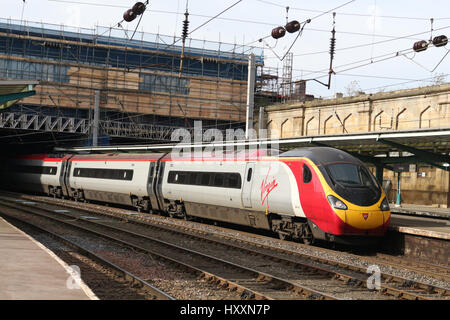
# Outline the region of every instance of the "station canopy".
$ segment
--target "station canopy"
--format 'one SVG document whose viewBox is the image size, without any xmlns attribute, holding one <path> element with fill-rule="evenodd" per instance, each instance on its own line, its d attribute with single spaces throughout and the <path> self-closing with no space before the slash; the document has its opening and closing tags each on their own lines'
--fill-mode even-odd
<svg viewBox="0 0 450 320">
<path fill-rule="evenodd" d="M 31 96 L 37 94 L 33 87 L 38 84 L 38 81 L 26 80 L 0 80 L 0 111 L 7 108 L 11 106 L 18 101 L 23 98 Z"/>
</svg>

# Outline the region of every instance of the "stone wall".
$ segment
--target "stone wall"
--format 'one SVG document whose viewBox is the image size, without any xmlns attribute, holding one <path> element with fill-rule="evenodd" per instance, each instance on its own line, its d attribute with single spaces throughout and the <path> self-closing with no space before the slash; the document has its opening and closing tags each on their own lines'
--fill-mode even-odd
<svg viewBox="0 0 450 320">
<path fill-rule="evenodd" d="M 402 203 L 416 204 L 442 207 L 446 208 L 450 207 L 449 187 L 450 177 L 449 172 L 428 166 L 423 166 L 417 165 L 417 172 L 405 172 L 401 173 L 400 187 L 401 191 Z M 396 199 L 397 181 L 397 173 L 385 169 L 383 178 L 391 180 L 392 186 L 391 192 L 389 194 L 389 200 L 395 203 Z"/>
<path fill-rule="evenodd" d="M 402 130 L 426 128 L 437 128 L 450 127 L 450 84 L 426 87 L 422 88 L 373 94 L 365 94 L 354 97 L 349 97 L 325 100 L 318 99 L 307 102 L 269 106 L 265 108 L 267 115 L 267 128 L 273 132 L 277 130 L 281 138 L 316 135 L 397 130 Z"/>
</svg>

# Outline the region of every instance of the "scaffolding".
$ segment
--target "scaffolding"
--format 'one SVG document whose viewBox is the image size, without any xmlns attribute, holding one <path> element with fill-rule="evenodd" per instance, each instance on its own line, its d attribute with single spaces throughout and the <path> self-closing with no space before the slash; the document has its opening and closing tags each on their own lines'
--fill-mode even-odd
<svg viewBox="0 0 450 320">
<path fill-rule="evenodd" d="M 115 28 L 99 27 L 89 29 L 23 21 L 0 19 L 0 79 L 40 80 L 36 95 L 23 100 L 22 105 L 34 110 L 51 109 L 56 116 L 90 118 L 94 102 L 94 92 L 99 89 L 101 114 L 103 120 L 119 121 L 123 119 L 131 123 L 183 126 L 195 120 L 203 120 L 206 126 L 240 125 L 245 121 L 248 62 L 249 53 L 255 54 L 257 64 L 262 64 L 262 49 L 243 45 L 192 39 L 186 39 L 182 73 L 179 75 L 181 47 L 174 44 L 179 38 L 156 34 L 137 32 L 133 40 L 127 38 L 127 30 Z"/>
<path fill-rule="evenodd" d="M 294 53 L 290 52 L 286 55 L 284 62 L 283 60 L 283 66 L 282 85 L 281 83 L 282 91 L 282 95 L 284 99 L 288 99 L 290 98 L 292 94 L 293 89 L 292 91 L 293 86 L 292 79 L 293 57 L 293 54 Z"/>
</svg>

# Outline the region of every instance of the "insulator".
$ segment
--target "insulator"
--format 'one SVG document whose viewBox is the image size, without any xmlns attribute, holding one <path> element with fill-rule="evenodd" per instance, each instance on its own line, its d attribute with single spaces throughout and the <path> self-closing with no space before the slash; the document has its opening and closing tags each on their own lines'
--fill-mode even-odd
<svg viewBox="0 0 450 320">
<path fill-rule="evenodd" d="M 146 5 L 145 4 L 141 2 L 137 2 L 133 7 L 132 9 L 134 13 L 135 12 L 136 15 L 139 15 L 143 14 L 146 9 Z"/>
<path fill-rule="evenodd" d="M 428 46 L 428 42 L 424 40 L 420 41 L 419 41 L 415 43 L 414 42 L 413 49 L 416 52 L 420 52 L 426 50 Z"/>
<path fill-rule="evenodd" d="M 330 54 L 333 55 L 334 55 L 335 51 L 335 39 L 331 39 L 330 48 Z"/>
<path fill-rule="evenodd" d="M 137 16 L 135 12 L 134 13 L 133 9 L 131 9 L 127 10 L 124 14 L 123 17 L 125 21 L 130 22 L 134 20 Z"/>
<path fill-rule="evenodd" d="M 333 56 L 335 52 L 336 39 L 334 35 L 334 28 L 332 32 L 333 36 L 334 37 L 330 38 L 330 55 L 332 55 Z"/>
<path fill-rule="evenodd" d="M 188 34 L 188 30 L 189 22 L 187 19 L 187 15 L 186 18 L 183 22 L 182 38 L 186 38 Z"/>
<path fill-rule="evenodd" d="M 298 21 L 294 20 L 286 24 L 285 28 L 289 33 L 293 33 L 298 31 L 299 29 L 300 31 L 300 23 Z"/>
<path fill-rule="evenodd" d="M 441 35 L 433 38 L 432 42 L 434 46 L 439 47 L 447 45 L 448 41 L 448 39 L 445 35 Z"/>
<path fill-rule="evenodd" d="M 271 34 L 274 39 L 278 39 L 284 36 L 286 32 L 286 31 L 283 26 L 282 28 L 281 26 L 273 29 Z"/>
</svg>

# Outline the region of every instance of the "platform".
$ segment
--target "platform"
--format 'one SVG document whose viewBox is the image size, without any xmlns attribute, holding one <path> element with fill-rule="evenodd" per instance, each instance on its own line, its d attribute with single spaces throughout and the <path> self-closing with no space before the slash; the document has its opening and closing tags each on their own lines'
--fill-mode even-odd
<svg viewBox="0 0 450 320">
<path fill-rule="evenodd" d="M 84 300 L 97 299 L 90 289 L 82 282 L 79 289 L 69 289 L 67 285 L 68 281 L 73 283 L 68 272 L 68 265 L 54 255 L 52 252 L 23 232 L 10 224 L 2 218 L 0 219 L 0 300 Z"/>
<path fill-rule="evenodd" d="M 435 219 L 428 217 L 412 216 L 395 214 L 393 213 L 391 217 L 390 229 L 398 232 L 434 238 L 445 240 L 450 240 L 450 220 L 439 219 Z"/>
<path fill-rule="evenodd" d="M 391 213 L 398 213 L 402 214 L 422 216 L 427 217 L 431 217 L 443 219 L 450 219 L 450 208 L 440 208 L 428 206 L 424 206 L 412 204 L 402 204 L 398 207 L 391 203 L 390 205 Z"/>
</svg>

